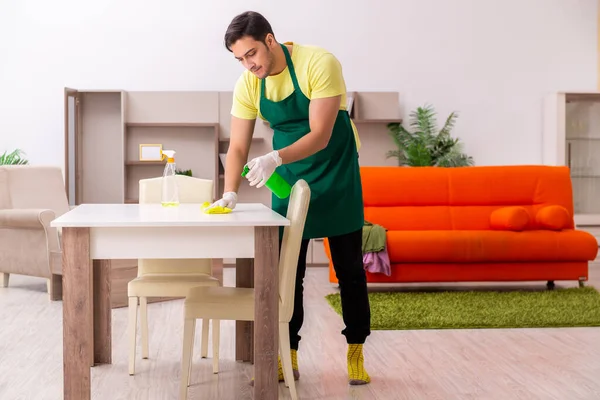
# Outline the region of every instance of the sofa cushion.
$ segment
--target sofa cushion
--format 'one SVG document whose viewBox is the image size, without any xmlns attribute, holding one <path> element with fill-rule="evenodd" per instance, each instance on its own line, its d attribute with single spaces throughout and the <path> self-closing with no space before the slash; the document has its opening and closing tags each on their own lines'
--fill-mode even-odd
<svg viewBox="0 0 600 400">
<path fill-rule="evenodd" d="M 569 228 L 572 218 L 569 213 L 564 207 L 557 205 L 552 205 L 541 208 L 536 214 L 535 219 L 537 225 L 544 229 L 556 230 L 560 230 Z"/>
<path fill-rule="evenodd" d="M 377 207 L 364 207 L 365 219 L 391 230 L 491 230 L 491 214 L 503 206 L 492 206 L 480 205 L 478 206 L 462 206 L 458 207 L 446 206 L 433 206 Z M 531 222 L 527 229 L 536 228 L 533 224 L 533 217 L 542 206 L 518 205 L 526 210 L 531 217 Z"/>
<path fill-rule="evenodd" d="M 572 189 L 569 168 L 564 166 L 526 165 L 522 166 L 483 166 L 456 168 L 418 167 L 361 167 L 361 174 L 365 211 L 365 219 L 391 230 L 490 230 L 490 215 L 497 208 L 516 206 L 524 207 L 529 213 L 532 221 L 528 229 L 538 229 L 534 222 L 534 217 L 541 208 L 552 205 L 561 205 L 572 215 L 573 211 Z M 574 227 L 572 219 L 568 228 Z"/>
<path fill-rule="evenodd" d="M 516 206 L 510 207 L 503 207 L 493 211 L 490 216 L 490 226 L 492 229 L 499 230 L 522 231 L 527 227 L 530 221 L 530 217 L 528 212 L 524 207 Z"/>
<path fill-rule="evenodd" d="M 547 230 L 531 230 L 520 232 L 490 230 L 486 231 L 396 231 L 388 230 L 387 235 L 388 254 L 392 263 L 413 262 L 516 262 L 571 261 L 585 261 L 594 259 L 598 249 L 596 239 L 585 231 L 567 230 L 558 232 Z"/>
</svg>

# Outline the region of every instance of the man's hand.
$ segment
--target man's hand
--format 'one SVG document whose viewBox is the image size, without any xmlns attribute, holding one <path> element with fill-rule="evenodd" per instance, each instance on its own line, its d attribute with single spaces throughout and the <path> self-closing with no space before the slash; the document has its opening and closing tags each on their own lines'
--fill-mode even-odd
<svg viewBox="0 0 600 400">
<path fill-rule="evenodd" d="M 235 207 L 237 203 L 237 194 L 234 192 L 225 192 L 223 195 L 222 199 L 219 200 L 215 202 L 206 208 L 206 210 L 210 209 L 216 206 L 225 207 L 226 207 L 233 210 Z"/>
<path fill-rule="evenodd" d="M 282 164 L 282 160 L 279 156 L 278 151 L 273 151 L 265 155 L 253 159 L 248 163 L 248 167 L 250 170 L 246 176 L 246 178 L 250 181 L 250 185 L 259 188 L 265 185 L 266 182 L 274 172 L 276 168 Z"/>
</svg>

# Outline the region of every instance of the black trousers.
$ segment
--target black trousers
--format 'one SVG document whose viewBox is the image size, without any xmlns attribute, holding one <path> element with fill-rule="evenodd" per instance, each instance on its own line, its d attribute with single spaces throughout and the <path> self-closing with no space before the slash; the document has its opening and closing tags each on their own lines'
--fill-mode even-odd
<svg viewBox="0 0 600 400">
<path fill-rule="evenodd" d="M 370 306 L 368 297 L 366 277 L 363 265 L 362 248 L 362 228 L 357 231 L 342 235 L 328 238 L 333 265 L 339 282 L 342 308 L 345 327 L 341 332 L 346 338 L 347 344 L 363 344 L 370 333 Z M 291 349 L 298 350 L 300 338 L 299 332 L 304 321 L 303 292 L 303 282 L 306 271 L 306 259 L 309 239 L 302 240 L 296 277 L 294 307 L 293 315 L 289 324 L 290 342 Z"/>
</svg>

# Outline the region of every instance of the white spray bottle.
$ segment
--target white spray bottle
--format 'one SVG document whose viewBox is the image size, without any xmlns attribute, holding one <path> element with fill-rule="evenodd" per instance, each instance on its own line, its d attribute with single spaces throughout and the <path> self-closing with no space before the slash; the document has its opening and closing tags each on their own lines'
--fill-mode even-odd
<svg viewBox="0 0 600 400">
<path fill-rule="evenodd" d="M 162 185 L 162 195 L 161 202 L 164 207 L 175 207 L 179 205 L 179 192 L 176 177 L 175 151 L 171 150 L 163 150 L 163 159 L 167 156 L 167 163 L 164 170 Z"/>
</svg>

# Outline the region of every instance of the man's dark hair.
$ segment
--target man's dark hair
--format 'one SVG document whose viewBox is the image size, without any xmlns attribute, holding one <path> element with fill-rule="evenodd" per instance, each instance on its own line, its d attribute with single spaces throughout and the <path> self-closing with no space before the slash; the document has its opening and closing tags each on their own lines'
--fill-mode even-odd
<svg viewBox="0 0 600 400">
<path fill-rule="evenodd" d="M 250 36 L 255 40 L 265 43 L 266 36 L 270 33 L 274 35 L 271 25 L 264 16 L 257 12 L 252 11 L 248 11 L 236 16 L 231 22 L 226 31 L 224 40 L 226 48 L 230 51 L 233 44 L 244 36 Z"/>
</svg>

